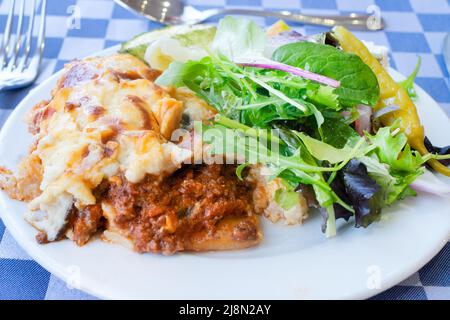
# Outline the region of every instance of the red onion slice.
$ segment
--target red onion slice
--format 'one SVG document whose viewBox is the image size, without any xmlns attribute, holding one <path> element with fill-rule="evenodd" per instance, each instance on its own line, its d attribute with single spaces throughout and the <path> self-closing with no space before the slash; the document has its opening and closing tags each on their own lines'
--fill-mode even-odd
<svg viewBox="0 0 450 320">
<path fill-rule="evenodd" d="M 357 110 L 359 114 L 359 118 L 355 121 L 355 129 L 360 136 L 364 136 L 364 131 L 371 133 L 372 125 L 371 121 L 372 111 L 372 107 L 365 105 L 357 105 Z"/>
<path fill-rule="evenodd" d="M 390 105 L 378 110 L 374 113 L 374 118 L 378 118 L 388 113 L 399 110 L 400 108 L 399 106 L 395 105 Z"/>
<path fill-rule="evenodd" d="M 238 63 L 238 65 L 258 68 L 279 70 L 295 75 L 323 84 L 336 88 L 340 86 L 340 81 L 335 80 L 312 72 L 285 64 L 277 62 L 270 60 L 262 62 L 246 62 Z"/>
<path fill-rule="evenodd" d="M 425 169 L 425 173 L 417 178 L 415 181 L 410 184 L 410 187 L 417 191 L 422 192 L 428 193 L 440 196 L 450 196 L 450 186 L 439 179 L 435 175 L 429 171 Z"/>
</svg>

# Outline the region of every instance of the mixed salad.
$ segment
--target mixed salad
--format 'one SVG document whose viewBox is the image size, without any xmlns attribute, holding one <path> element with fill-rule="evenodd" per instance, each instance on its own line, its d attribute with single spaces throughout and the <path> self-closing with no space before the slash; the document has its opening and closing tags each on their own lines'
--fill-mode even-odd
<svg viewBox="0 0 450 320">
<path fill-rule="evenodd" d="M 366 227 L 380 218 L 381 210 L 406 197 L 415 195 L 417 189 L 449 196 L 450 188 L 424 168 L 428 167 L 449 177 L 450 148 L 437 148 L 426 139 L 413 101 L 416 97 L 413 83 L 421 61 L 409 78 L 399 83 L 395 82 L 377 58 L 372 55 L 363 43 L 343 27 L 336 27 L 331 32 L 310 36 L 305 36 L 291 29 L 281 21 L 264 30 L 250 20 L 225 17 L 217 26 L 173 27 L 139 35 L 123 45 L 121 51 L 130 53 L 147 62 L 151 67 L 163 71 L 156 81 L 160 86 L 187 87 L 219 112 L 210 122 L 203 124 L 204 139 L 211 144 L 210 152 L 221 154 L 223 146 L 216 143 L 213 134 L 204 135 L 209 130 L 233 129 L 235 136 L 230 150 L 247 160 L 249 156 L 270 169 L 270 176 L 282 179 L 284 186 L 276 195 L 278 204 L 287 209 L 295 204 L 295 195 L 302 186 L 311 186 L 324 218 L 323 230 L 328 237 L 336 234 L 336 220 L 354 218 L 356 227 Z M 250 162 L 246 161 L 237 167 L 238 178 Z M 263 145 L 262 140 L 271 142 Z"/>
</svg>

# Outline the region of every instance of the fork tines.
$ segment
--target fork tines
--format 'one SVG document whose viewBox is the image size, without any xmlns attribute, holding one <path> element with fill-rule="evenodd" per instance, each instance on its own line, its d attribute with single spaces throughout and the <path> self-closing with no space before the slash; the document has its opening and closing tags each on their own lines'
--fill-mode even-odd
<svg viewBox="0 0 450 320">
<path fill-rule="evenodd" d="M 32 51 L 32 40 L 35 18 L 37 4 L 37 0 L 18 0 L 20 1 L 12 0 L 10 10 L 8 14 L 5 28 L 0 48 L 0 71 L 22 71 L 29 66 L 30 54 Z M 38 66 L 41 59 L 44 46 L 46 0 L 40 0 L 40 18 L 36 50 L 32 58 L 36 60 Z M 29 17 L 28 25 L 24 33 L 25 3 L 31 3 L 31 9 Z M 20 9 L 16 18 L 15 12 L 16 2 L 20 2 Z M 11 35 L 14 23 L 16 27 L 15 34 Z M 13 20 L 17 20 L 16 24 Z"/>
</svg>

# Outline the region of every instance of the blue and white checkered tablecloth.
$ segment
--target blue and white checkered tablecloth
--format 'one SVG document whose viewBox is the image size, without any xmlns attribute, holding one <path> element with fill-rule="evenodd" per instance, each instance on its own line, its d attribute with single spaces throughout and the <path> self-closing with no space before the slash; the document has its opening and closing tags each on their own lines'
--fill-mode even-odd
<svg viewBox="0 0 450 320">
<path fill-rule="evenodd" d="M 409 74 L 416 64 L 418 54 L 422 57 L 422 65 L 416 81 L 421 86 L 450 114 L 449 74 L 444 64 L 442 45 L 444 37 L 450 30 L 450 1 L 446 0 L 191 0 L 190 3 L 200 9 L 241 6 L 276 10 L 287 9 L 296 12 L 326 14 L 337 14 L 355 11 L 365 12 L 369 6 L 376 5 L 380 8 L 382 16 L 386 20 L 387 28 L 379 32 L 356 32 L 359 37 L 391 48 L 390 59 L 391 65 L 404 74 Z M 42 68 L 37 84 L 47 78 L 71 59 L 82 57 L 124 41 L 141 32 L 157 28 L 158 24 L 144 20 L 126 11 L 111 0 L 48 0 L 47 39 Z M 69 288 L 63 282 L 52 275 L 31 259 L 16 243 L 0 219 L 0 299 L 95 299 L 85 293 Z M 434 259 L 404 282 L 379 295 L 374 299 L 450 299 L 450 242 Z M 17 105 L 31 88 L 20 90 L 0 93 L 0 127 Z M 0 0 L 0 31 L 4 30 L 10 0 Z M 306 35 L 326 30 L 320 27 L 296 25 Z M 255 18 L 261 24 L 274 23 L 273 19 Z"/>
</svg>

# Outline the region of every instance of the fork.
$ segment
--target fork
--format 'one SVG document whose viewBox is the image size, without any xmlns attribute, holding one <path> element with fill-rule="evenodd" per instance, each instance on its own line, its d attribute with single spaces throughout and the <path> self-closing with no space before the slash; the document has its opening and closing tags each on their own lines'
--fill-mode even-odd
<svg viewBox="0 0 450 320">
<path fill-rule="evenodd" d="M 35 17 L 37 0 L 32 0 L 32 8 L 29 19 L 29 23 L 25 35 L 22 31 L 24 26 L 25 0 L 20 0 L 20 4 L 19 13 L 17 18 L 16 31 L 15 35 L 11 37 L 12 30 L 15 11 L 16 0 L 12 0 L 11 7 L 7 19 L 2 41 L 0 48 L 0 91 L 20 88 L 32 84 L 37 77 L 42 57 L 45 41 L 46 0 L 41 0 L 40 19 L 36 49 L 33 56 L 29 57 L 32 51 L 32 39 Z"/>
</svg>

